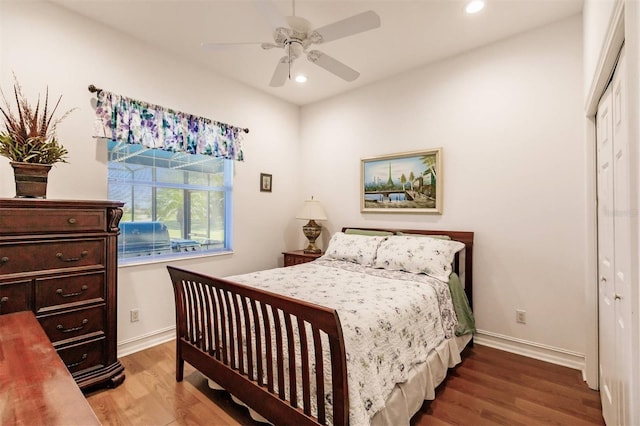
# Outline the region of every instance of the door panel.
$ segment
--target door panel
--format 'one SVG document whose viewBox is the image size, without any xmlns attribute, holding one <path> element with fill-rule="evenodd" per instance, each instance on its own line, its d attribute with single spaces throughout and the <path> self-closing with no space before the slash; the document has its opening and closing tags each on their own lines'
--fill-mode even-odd
<svg viewBox="0 0 640 426">
<path fill-rule="evenodd" d="M 629 153 L 628 122 L 625 94 L 626 69 L 623 49 L 612 82 L 613 110 L 613 160 L 614 184 L 613 188 L 614 196 L 614 269 L 615 273 L 614 278 L 615 329 L 617 405 L 617 424 L 630 425 L 630 408 L 628 404 L 630 400 L 631 356 L 631 293 L 630 289 L 631 261 L 631 194 L 629 165 L 630 157 Z"/>
<path fill-rule="evenodd" d="M 614 299 L 615 294 L 614 281 L 614 228 L 613 211 L 614 207 L 613 190 L 613 146 L 612 139 L 613 135 L 612 102 L 611 90 L 607 89 L 599 104 L 597 116 L 597 162 L 598 240 L 599 312 L 599 363 L 600 387 L 603 415 L 607 424 L 613 425 L 617 424 L 617 411 L 616 407 L 617 395 L 615 383 L 615 333 L 613 326 L 615 319 L 615 312 Z"/>
<path fill-rule="evenodd" d="M 632 354 L 631 349 L 631 300 L 630 281 L 632 262 L 632 251 L 631 240 L 632 224 L 629 139 L 627 130 L 629 126 L 625 96 L 626 72 L 623 48 L 611 82 L 600 101 L 596 118 L 597 132 L 596 137 L 598 213 L 599 337 L 599 364 L 600 386 L 603 416 L 608 425 L 630 425 L 630 389 Z"/>
</svg>

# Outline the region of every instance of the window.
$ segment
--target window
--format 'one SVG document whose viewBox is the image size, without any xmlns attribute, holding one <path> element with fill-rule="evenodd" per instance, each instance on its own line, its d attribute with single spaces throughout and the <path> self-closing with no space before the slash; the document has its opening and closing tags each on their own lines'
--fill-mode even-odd
<svg viewBox="0 0 640 426">
<path fill-rule="evenodd" d="M 183 153 L 176 153 L 158 149 L 150 149 L 138 144 L 129 144 L 109 141 L 108 187 L 109 199 L 125 201 L 123 218 L 120 223 L 121 234 L 118 240 L 118 260 L 122 264 L 231 251 L 231 211 L 233 160 Z"/>
</svg>

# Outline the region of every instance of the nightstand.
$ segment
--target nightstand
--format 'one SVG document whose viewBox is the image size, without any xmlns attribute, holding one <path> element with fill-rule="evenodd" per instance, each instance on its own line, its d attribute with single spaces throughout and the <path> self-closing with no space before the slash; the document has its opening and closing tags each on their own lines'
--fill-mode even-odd
<svg viewBox="0 0 640 426">
<path fill-rule="evenodd" d="M 305 253 L 304 250 L 296 250 L 294 251 L 283 252 L 284 256 L 284 266 L 286 267 L 309 262 L 314 260 L 320 257 L 324 253 L 311 254 L 313 253 Z"/>
</svg>

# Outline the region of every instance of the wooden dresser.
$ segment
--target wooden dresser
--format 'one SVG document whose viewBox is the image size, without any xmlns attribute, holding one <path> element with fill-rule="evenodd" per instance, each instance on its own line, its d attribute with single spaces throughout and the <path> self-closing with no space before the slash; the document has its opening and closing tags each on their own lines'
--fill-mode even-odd
<svg viewBox="0 0 640 426">
<path fill-rule="evenodd" d="M 66 366 L 81 389 L 107 386 L 115 387 L 124 381 L 124 368 L 117 359 L 116 318 L 117 286 L 117 239 L 123 202 L 70 200 L 12 199 L 0 199 L 0 315 L 29 309 L 33 312 Z"/>
</svg>

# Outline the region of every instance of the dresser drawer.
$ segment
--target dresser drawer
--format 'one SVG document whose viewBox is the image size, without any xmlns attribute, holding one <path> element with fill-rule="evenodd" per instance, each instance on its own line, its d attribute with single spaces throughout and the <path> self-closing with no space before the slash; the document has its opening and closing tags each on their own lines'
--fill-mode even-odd
<svg viewBox="0 0 640 426">
<path fill-rule="evenodd" d="M 31 310 L 30 299 L 31 281 L 17 281 L 19 282 L 0 283 L 0 314 L 6 314 L 20 311 Z"/>
<path fill-rule="evenodd" d="M 296 250 L 298 251 L 283 252 L 284 256 L 284 265 L 285 267 L 297 265 L 306 263 L 314 260 L 322 256 L 322 253 L 306 253 L 302 250 Z"/>
<path fill-rule="evenodd" d="M 45 331 L 52 343 L 60 342 L 61 341 L 95 333 L 104 334 L 105 320 L 104 322 L 105 312 L 105 306 L 100 306 L 70 311 L 53 315 L 39 317 L 38 319 L 42 327 Z"/>
<path fill-rule="evenodd" d="M 103 271 L 94 273 L 40 278 L 36 279 L 35 294 L 35 312 L 38 314 L 54 309 L 62 309 L 92 303 L 100 303 L 104 302 L 106 298 L 105 291 L 105 275 Z"/>
<path fill-rule="evenodd" d="M 46 240 L 35 243 L 8 243 L 0 245 L 0 274 L 7 274 L 71 268 L 98 265 L 104 265 L 105 260 L 105 239 L 95 239 L 67 240 Z"/>
<path fill-rule="evenodd" d="M 302 257 L 294 257 L 286 256 L 285 258 L 285 262 L 284 267 L 307 263 L 313 260 L 314 259 L 310 259 Z"/>
<path fill-rule="evenodd" d="M 27 234 L 48 233 L 52 232 L 57 233 L 95 231 L 106 231 L 107 222 L 105 209 L 90 210 L 76 209 L 58 209 L 38 208 L 36 215 L 33 208 L 0 208 L 0 233 L 5 234 Z"/>
<path fill-rule="evenodd" d="M 105 339 L 101 338 L 86 342 L 69 346 L 62 347 L 57 349 L 58 354 L 70 372 L 75 373 L 94 368 L 103 366 L 105 357 Z"/>
</svg>

